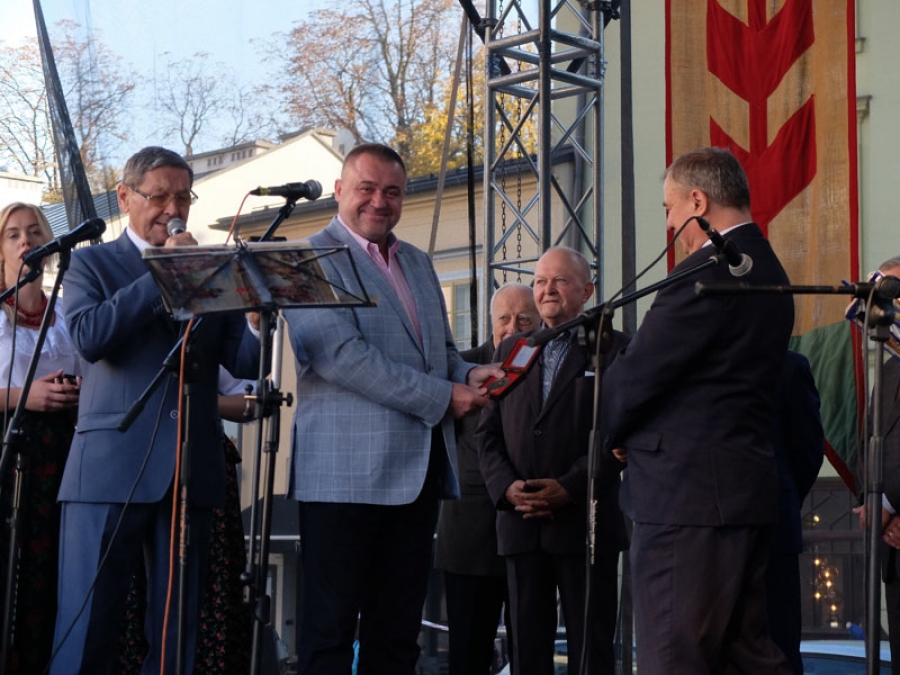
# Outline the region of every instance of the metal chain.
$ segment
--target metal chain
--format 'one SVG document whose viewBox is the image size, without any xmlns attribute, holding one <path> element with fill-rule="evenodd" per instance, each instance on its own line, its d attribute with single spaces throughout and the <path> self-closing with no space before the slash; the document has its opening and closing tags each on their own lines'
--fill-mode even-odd
<svg viewBox="0 0 900 675">
<path fill-rule="evenodd" d="M 506 218 L 507 214 L 506 200 L 502 199 L 500 204 L 501 210 L 500 216 L 502 247 L 501 250 L 501 259 L 505 262 L 507 259 L 507 248 L 505 235 L 507 228 L 507 222 Z M 504 166 L 505 163 L 501 161 L 499 166 L 500 170 L 500 182 L 502 194 L 506 195 L 506 172 Z M 505 147 L 506 141 L 506 126 L 501 120 L 498 147 Z M 505 110 L 505 95 L 501 92 L 498 98 L 498 106 L 501 110 Z M 502 20 L 498 26 L 498 32 L 497 37 L 502 39 L 504 23 Z M 498 17 L 503 17 L 504 8 L 503 5 L 503 0 L 500 0 L 499 5 Z M 502 271 L 502 282 L 507 283 L 507 272 L 505 268 Z"/>
</svg>

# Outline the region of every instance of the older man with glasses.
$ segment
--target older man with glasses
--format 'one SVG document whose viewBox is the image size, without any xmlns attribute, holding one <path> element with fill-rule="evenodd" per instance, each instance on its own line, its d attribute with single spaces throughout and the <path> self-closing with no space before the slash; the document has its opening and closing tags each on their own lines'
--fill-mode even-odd
<svg viewBox="0 0 900 675">
<path fill-rule="evenodd" d="M 224 501 L 225 467 L 219 431 L 217 384 L 219 363 L 238 378 L 258 377 L 259 344 L 243 317 L 224 315 L 209 316 L 191 336 L 193 374 L 189 428 L 189 461 L 181 469 L 190 476 L 189 506 L 190 542 L 186 557 L 184 609 L 179 617 L 177 601 L 179 574 L 168 588 L 173 555 L 170 542 L 179 422 L 178 388 L 170 377 L 154 391 L 131 426 L 122 432 L 118 428 L 130 406 L 141 397 L 180 338 L 180 325 L 165 314 L 161 294 L 140 254 L 149 247 L 178 247 L 198 244 L 188 230 L 170 236 L 166 227 L 174 217 L 186 221 L 196 196 L 192 191 L 193 171 L 182 157 L 167 149 L 147 146 L 129 159 L 116 193 L 121 211 L 129 215 L 128 227 L 116 241 L 74 251 L 65 284 L 67 326 L 76 348 L 85 362 L 76 433 L 63 476 L 59 499 L 62 504 L 59 594 L 52 675 L 117 672 L 117 642 L 131 578 L 140 555 L 144 555 L 148 590 L 146 628 L 149 649 L 143 664 L 143 673 L 175 672 L 179 649 L 183 648 L 185 672 L 192 673 L 203 575 L 212 509 Z M 180 618 L 184 623 L 184 645 L 176 640 Z"/>
</svg>

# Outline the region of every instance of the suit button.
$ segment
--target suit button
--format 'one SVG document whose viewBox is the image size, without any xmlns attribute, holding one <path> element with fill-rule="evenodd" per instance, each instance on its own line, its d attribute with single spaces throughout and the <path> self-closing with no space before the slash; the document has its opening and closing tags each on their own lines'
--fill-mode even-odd
<svg viewBox="0 0 900 675">
<path fill-rule="evenodd" d="M 541 436 L 542 434 L 542 430 L 540 429 L 535 429 L 534 431 L 534 435 L 537 437 Z"/>
<path fill-rule="evenodd" d="M 178 413 L 177 409 L 170 411 L 170 418 L 174 420 L 179 418 L 178 417 Z"/>
</svg>

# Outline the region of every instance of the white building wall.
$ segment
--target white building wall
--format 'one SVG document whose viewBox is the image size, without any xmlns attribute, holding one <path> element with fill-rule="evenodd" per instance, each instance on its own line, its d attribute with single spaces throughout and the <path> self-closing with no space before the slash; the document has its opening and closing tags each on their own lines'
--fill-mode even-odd
<svg viewBox="0 0 900 675">
<path fill-rule="evenodd" d="M 24 202 L 38 205 L 42 204 L 42 194 L 46 182 L 42 179 L 4 171 L 0 171 L 0 208 L 12 202 Z"/>
<path fill-rule="evenodd" d="M 266 187 L 292 182 L 304 182 L 311 179 L 319 181 L 323 188 L 323 198 L 333 194 L 334 181 L 340 176 L 341 160 L 332 147 L 330 139 L 311 132 L 289 140 L 250 161 L 239 164 L 196 180 L 193 188 L 200 200 L 190 209 L 189 228 L 200 244 L 223 244 L 226 233 L 210 229 L 219 219 L 240 212 L 244 214 L 267 208 L 271 210 L 273 219 L 285 201 L 283 197 L 248 197 L 242 208 L 242 201 L 249 191 L 261 186 Z"/>
</svg>

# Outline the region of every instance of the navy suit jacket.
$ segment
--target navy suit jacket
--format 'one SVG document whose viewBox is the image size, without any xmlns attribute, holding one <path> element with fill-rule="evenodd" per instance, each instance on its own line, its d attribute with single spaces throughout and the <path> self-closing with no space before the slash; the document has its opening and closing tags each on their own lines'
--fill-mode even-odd
<svg viewBox="0 0 900 675">
<path fill-rule="evenodd" d="M 780 490 L 780 512 L 774 550 L 784 553 L 799 554 L 802 550 L 802 526 L 800 515 L 802 504 L 816 480 L 824 458 L 824 435 L 820 414 L 820 400 L 809 362 L 804 355 L 788 350 L 786 357 L 781 385 L 776 396 L 773 422 L 772 439 L 777 465 Z"/>
<path fill-rule="evenodd" d="M 891 504 L 894 508 L 900 510 L 900 393 L 900 361 L 895 357 L 890 357 L 884 364 L 882 375 L 882 389 L 880 393 L 882 404 L 882 427 L 881 434 L 883 441 L 883 467 L 884 493 Z"/>
<path fill-rule="evenodd" d="M 59 501 L 103 503 L 125 503 L 134 482 L 138 481 L 131 501 L 151 504 L 163 498 L 174 477 L 178 406 L 177 378 L 167 377 L 156 390 L 130 428 L 121 433 L 117 428 L 127 411 L 146 389 L 177 341 L 181 325 L 170 318 L 163 308 L 161 294 L 134 244 L 125 232 L 115 241 L 74 251 L 70 268 L 64 280 L 68 330 L 77 349 L 85 361 L 78 413 L 77 429 L 62 480 Z M 217 391 L 218 367 L 220 363 L 238 378 L 258 378 L 259 343 L 249 330 L 245 316 L 229 314 L 207 316 L 190 341 L 197 364 L 191 403 L 191 473 L 190 492 L 194 505 L 220 505 L 224 498 L 224 456 L 222 452 Z"/>
<path fill-rule="evenodd" d="M 882 377 L 881 399 L 882 441 L 882 470 L 884 495 L 895 510 L 900 510 L 900 392 L 900 361 L 894 356 L 884 362 Z M 894 582 L 900 577 L 900 556 L 894 548 L 882 542 L 882 571 L 884 580 Z M 900 614 L 888 604 L 891 623 L 900 622 Z M 858 485 L 865 488 L 865 474 L 861 469 Z M 860 456 L 860 468 L 863 464 L 864 455 Z M 860 499 L 864 498 L 862 488 Z M 871 418 L 869 424 L 871 434 Z"/>
<path fill-rule="evenodd" d="M 622 490 L 623 511 L 638 523 L 705 526 L 774 523 L 777 517 L 778 485 L 771 436 L 773 398 L 781 380 L 784 359 L 793 323 L 793 302 L 790 296 L 769 294 L 737 294 L 700 297 L 695 293 L 695 282 L 735 282 L 726 265 L 722 262 L 660 290 L 634 338 L 611 365 L 603 382 L 604 419 L 608 421 L 607 446 L 627 450 L 628 464 Z M 752 271 L 739 280 L 752 284 L 788 284 L 788 276 L 756 224 L 744 224 L 728 234 L 742 252 L 753 258 Z M 673 275 L 709 259 L 716 251 L 704 246 L 673 268 Z"/>
</svg>

